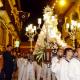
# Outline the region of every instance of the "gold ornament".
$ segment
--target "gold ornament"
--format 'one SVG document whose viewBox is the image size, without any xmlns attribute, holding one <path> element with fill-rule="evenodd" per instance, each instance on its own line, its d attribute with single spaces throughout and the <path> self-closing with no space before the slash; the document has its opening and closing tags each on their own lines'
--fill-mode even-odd
<svg viewBox="0 0 80 80">
<path fill-rule="evenodd" d="M 44 14 L 46 14 L 48 12 L 52 12 L 53 14 L 53 9 L 51 8 L 47 5 L 44 9 Z"/>
</svg>

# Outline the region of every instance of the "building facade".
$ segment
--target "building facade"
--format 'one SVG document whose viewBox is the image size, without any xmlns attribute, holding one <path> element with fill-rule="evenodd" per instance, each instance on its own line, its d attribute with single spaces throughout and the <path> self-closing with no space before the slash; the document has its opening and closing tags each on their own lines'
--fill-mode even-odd
<svg viewBox="0 0 80 80">
<path fill-rule="evenodd" d="M 16 40 L 20 40 L 19 35 L 19 33 L 21 29 L 21 27 L 18 14 L 17 15 L 18 11 L 16 6 L 15 8 L 16 1 L 15 3 L 15 0 L 6 0 L 5 1 L 6 1 L 4 5 L 4 1 L 4 0 L 1 0 L 0 1 L 0 50 L 3 51 L 6 47 L 9 43 L 10 44 L 14 47 L 15 46 L 15 42 Z M 10 11 L 8 11 L 9 8 Z"/>
</svg>

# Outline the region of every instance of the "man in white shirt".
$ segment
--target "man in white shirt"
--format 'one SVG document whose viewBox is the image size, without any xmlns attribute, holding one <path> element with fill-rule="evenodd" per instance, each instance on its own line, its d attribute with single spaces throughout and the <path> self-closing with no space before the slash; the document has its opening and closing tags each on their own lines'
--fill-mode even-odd
<svg viewBox="0 0 80 80">
<path fill-rule="evenodd" d="M 70 61 L 70 65 L 69 68 L 70 66 L 69 71 L 69 76 L 70 80 L 80 80 L 80 47 L 78 48 L 77 49 L 77 57 L 74 58 Z"/>
<path fill-rule="evenodd" d="M 60 68 L 59 72 L 60 70 L 59 75 L 59 80 L 72 80 L 70 79 L 69 78 L 69 74 L 68 76 L 69 72 L 69 68 L 70 62 L 73 56 L 73 50 L 71 48 L 67 48 L 64 50 L 64 55 L 66 56 L 62 58 L 60 63 L 60 67 L 59 70 Z"/>
<path fill-rule="evenodd" d="M 56 80 L 57 77 L 57 80 L 59 78 L 58 74 L 59 74 L 58 70 L 60 65 L 60 60 L 62 59 L 63 53 L 63 49 L 61 49 L 59 48 L 56 56 L 52 58 L 52 59 L 51 71 L 53 72 L 52 75 L 52 79 L 55 80 Z M 55 76 L 54 74 L 55 72 Z M 54 77 L 56 76 L 56 78 Z"/>
<path fill-rule="evenodd" d="M 57 63 L 56 63 L 54 67 L 53 65 L 53 69 L 52 69 L 56 76 L 57 80 L 72 80 L 68 78 L 70 77 L 68 76 L 69 72 L 67 71 L 69 71 L 69 67 L 70 61 L 72 58 L 73 54 L 73 50 L 70 48 L 66 48 L 64 51 L 64 53 L 65 57 L 59 59 L 59 62 L 57 59 Z"/>
</svg>

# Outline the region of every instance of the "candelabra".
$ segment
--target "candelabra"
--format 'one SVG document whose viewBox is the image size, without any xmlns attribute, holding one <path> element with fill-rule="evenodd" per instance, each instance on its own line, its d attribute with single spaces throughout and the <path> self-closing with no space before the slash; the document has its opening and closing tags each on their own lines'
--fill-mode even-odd
<svg viewBox="0 0 80 80">
<path fill-rule="evenodd" d="M 33 51 L 32 46 L 32 44 L 34 37 L 37 33 L 37 29 L 40 29 L 41 22 L 41 18 L 38 18 L 38 24 L 39 26 L 38 27 L 34 26 L 32 25 L 34 24 L 29 24 L 27 28 L 26 26 L 26 34 L 28 38 L 29 36 L 30 46 L 31 47 L 30 51 Z"/>
<path fill-rule="evenodd" d="M 71 23 L 66 23 L 66 27 L 71 39 L 72 39 L 73 42 L 73 46 L 74 50 L 76 46 L 75 42 L 77 38 L 76 38 L 78 34 L 76 33 L 78 32 L 80 27 L 80 23 L 78 21 L 72 20 L 71 19 Z"/>
</svg>

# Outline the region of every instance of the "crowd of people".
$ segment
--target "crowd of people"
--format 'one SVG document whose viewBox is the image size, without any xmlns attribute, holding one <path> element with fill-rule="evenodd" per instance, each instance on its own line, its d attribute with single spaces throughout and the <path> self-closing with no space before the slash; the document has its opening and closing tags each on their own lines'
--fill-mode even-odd
<svg viewBox="0 0 80 80">
<path fill-rule="evenodd" d="M 62 49 L 64 48 L 58 48 L 56 55 L 52 56 L 51 62 L 41 61 L 37 62 L 39 61 L 37 61 L 35 56 L 29 53 L 25 54 L 21 54 L 16 52 L 14 48 L 13 50 L 11 45 L 8 45 L 6 49 L 6 51 L 2 52 L 0 52 L 0 80 L 14 80 L 13 77 L 15 77 L 15 76 L 17 72 L 17 80 L 80 80 L 80 47 L 77 48 L 75 52 L 74 51 L 72 48 L 68 48 Z"/>
<path fill-rule="evenodd" d="M 77 51 L 73 51 L 73 49 L 71 48 L 67 48 L 63 50 L 62 49 L 58 49 L 57 56 L 53 57 L 52 60 L 52 64 L 51 69 L 52 71 L 55 75 L 57 80 L 80 80 L 80 47 L 79 47 L 75 50 Z"/>
<path fill-rule="evenodd" d="M 14 78 L 17 74 L 17 80 L 47 80 L 45 79 L 50 80 L 51 76 L 51 70 L 49 66 L 47 65 L 45 61 L 40 61 L 39 63 L 36 59 L 36 55 L 35 57 L 32 53 L 26 53 L 28 54 L 24 53 L 16 52 L 16 49 L 12 49 L 12 46 L 11 45 L 7 45 L 7 47 L 5 51 L 1 52 L 0 53 L 0 80 L 14 80 Z"/>
</svg>

